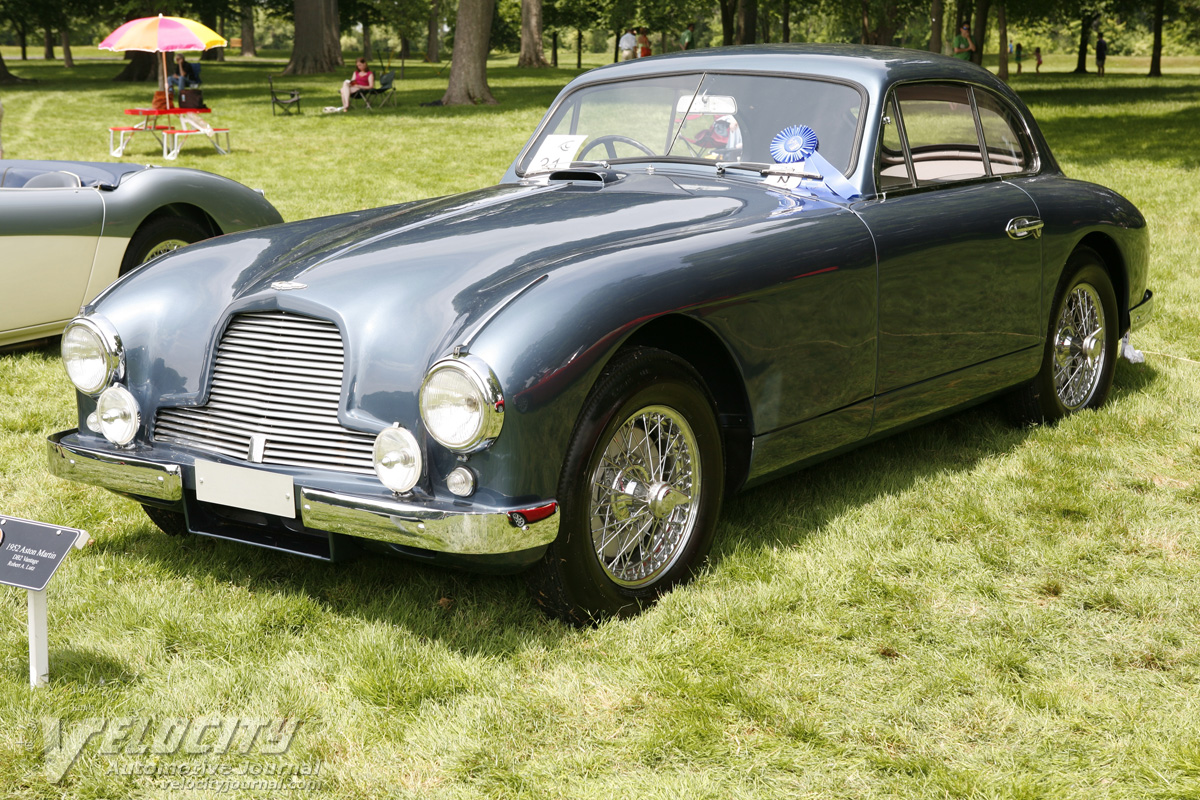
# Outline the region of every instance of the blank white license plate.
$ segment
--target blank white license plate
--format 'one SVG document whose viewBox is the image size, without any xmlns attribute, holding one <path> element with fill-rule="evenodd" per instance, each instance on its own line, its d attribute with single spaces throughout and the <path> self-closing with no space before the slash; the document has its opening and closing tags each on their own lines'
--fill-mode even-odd
<svg viewBox="0 0 1200 800">
<path fill-rule="evenodd" d="M 294 487 L 292 478 L 286 475 L 205 461 L 199 460 L 195 461 L 196 493 L 198 501 L 234 507 L 289 518 L 295 518 Z"/>
</svg>

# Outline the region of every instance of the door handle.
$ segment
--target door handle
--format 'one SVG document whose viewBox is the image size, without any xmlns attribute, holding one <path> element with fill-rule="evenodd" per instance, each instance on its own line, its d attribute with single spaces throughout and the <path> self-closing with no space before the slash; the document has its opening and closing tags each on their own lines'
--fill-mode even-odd
<svg viewBox="0 0 1200 800">
<path fill-rule="evenodd" d="M 1026 238 L 1031 235 L 1035 238 L 1040 238 L 1044 222 L 1036 218 L 1021 217 L 1010 220 L 1005 229 L 1009 237 L 1015 240 Z"/>
</svg>

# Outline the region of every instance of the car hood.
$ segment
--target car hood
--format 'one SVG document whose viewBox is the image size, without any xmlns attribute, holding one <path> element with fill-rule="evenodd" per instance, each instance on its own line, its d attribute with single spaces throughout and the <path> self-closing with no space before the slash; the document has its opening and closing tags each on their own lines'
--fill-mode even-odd
<svg viewBox="0 0 1200 800">
<path fill-rule="evenodd" d="M 597 269 L 598 255 L 635 255 L 640 248 L 766 217 L 780 208 L 777 199 L 752 181 L 638 174 L 613 181 L 549 182 L 543 185 L 507 184 L 461 195 L 277 226 L 197 244 L 153 262 L 114 285 L 92 305 L 122 334 L 131 360 L 139 361 L 151 380 L 150 393 L 191 402 L 199 401 L 215 340 L 234 313 L 279 310 L 332 320 L 341 328 L 346 344 L 346 407 L 362 409 L 377 421 L 395 413 L 395 402 L 415 407 L 415 392 L 429 365 L 478 333 L 499 310 L 547 274 Z M 817 214 L 835 207 L 817 200 L 805 200 L 806 213 Z M 395 387 L 403 396 L 373 397 L 381 387 Z"/>
</svg>

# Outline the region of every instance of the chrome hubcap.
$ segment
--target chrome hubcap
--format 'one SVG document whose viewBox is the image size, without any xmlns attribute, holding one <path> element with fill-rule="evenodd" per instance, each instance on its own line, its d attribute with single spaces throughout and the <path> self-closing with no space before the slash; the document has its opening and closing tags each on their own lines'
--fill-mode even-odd
<svg viewBox="0 0 1200 800">
<path fill-rule="evenodd" d="M 145 263 L 164 254 L 174 251 L 189 244 L 190 243 L 179 239 L 170 239 L 159 243 L 147 253 L 142 263 Z"/>
<path fill-rule="evenodd" d="M 1083 283 L 1073 288 L 1065 299 L 1058 322 L 1054 345 L 1054 383 L 1058 399 L 1067 410 L 1075 410 L 1084 406 L 1090 401 L 1099 383 L 1106 361 L 1103 307 L 1097 292 L 1090 284 Z"/>
<path fill-rule="evenodd" d="M 633 588 L 654 582 L 675 563 L 692 535 L 695 526 L 701 478 L 696 437 L 685 419 L 675 410 L 662 406 L 651 406 L 634 413 L 615 431 L 591 477 L 590 518 L 592 541 L 599 562 L 613 582 Z"/>
</svg>

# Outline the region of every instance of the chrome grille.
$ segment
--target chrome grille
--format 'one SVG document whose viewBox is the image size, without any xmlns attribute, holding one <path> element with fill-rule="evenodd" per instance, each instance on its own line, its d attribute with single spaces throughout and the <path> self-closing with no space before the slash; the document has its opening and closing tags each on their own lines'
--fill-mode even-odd
<svg viewBox="0 0 1200 800">
<path fill-rule="evenodd" d="M 192 408 L 165 408 L 158 410 L 155 439 L 258 463 L 317 468 L 373 475 L 373 435 L 343 428 L 337 417 L 343 374 L 344 352 L 339 329 L 330 322 L 279 312 L 236 315 L 225 332 L 218 347 L 211 392 L 207 406 Z"/>
</svg>

